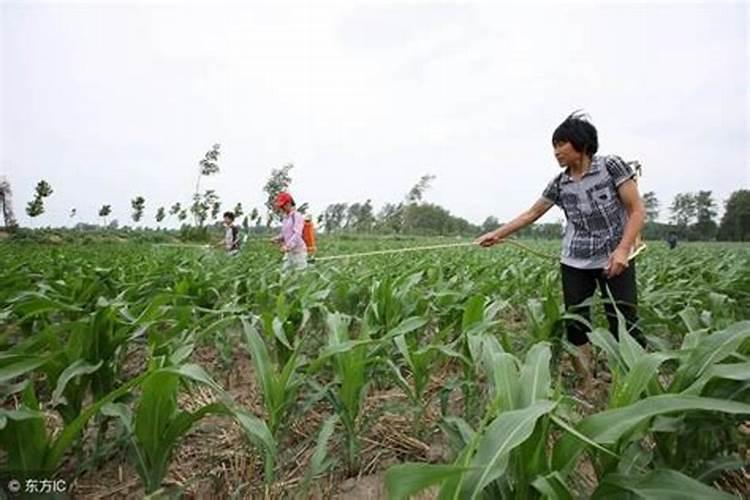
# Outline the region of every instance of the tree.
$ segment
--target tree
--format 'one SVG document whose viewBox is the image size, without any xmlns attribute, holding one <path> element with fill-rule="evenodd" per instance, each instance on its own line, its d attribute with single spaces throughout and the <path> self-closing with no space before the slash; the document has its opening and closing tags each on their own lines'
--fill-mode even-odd
<svg viewBox="0 0 750 500">
<path fill-rule="evenodd" d="M 370 231 L 374 225 L 375 219 L 373 212 L 372 201 L 369 199 L 362 203 L 355 203 L 349 206 L 346 211 L 345 220 L 343 227 L 350 231 L 363 232 Z"/>
<path fill-rule="evenodd" d="M 220 209 L 220 203 L 217 195 L 214 190 L 206 190 L 202 196 L 198 193 L 194 194 L 193 201 L 190 210 L 194 217 L 195 222 L 198 227 L 203 226 L 209 214 L 209 209 L 213 219 L 215 219 Z"/>
<path fill-rule="evenodd" d="M 215 191 L 216 190 L 206 190 L 204 194 L 204 204 L 208 207 L 210 207 L 212 219 L 216 219 L 220 210 L 221 204 L 219 201 L 219 198 Z"/>
<path fill-rule="evenodd" d="M 211 216 L 212 220 L 216 220 L 221 210 L 221 202 L 217 200 L 211 203 Z"/>
<path fill-rule="evenodd" d="M 155 218 L 155 219 L 157 223 L 161 223 L 163 219 L 164 219 L 166 215 L 164 207 L 159 207 L 156 213 Z"/>
<path fill-rule="evenodd" d="M 425 192 L 430 187 L 430 183 L 435 179 L 435 175 L 425 174 L 420 179 L 411 189 L 406 196 L 406 202 L 410 204 L 412 203 L 416 203 L 422 200 Z"/>
<path fill-rule="evenodd" d="M 235 206 L 233 210 L 233 212 L 236 218 L 240 218 L 244 213 L 241 202 L 238 202 Z"/>
<path fill-rule="evenodd" d="M 292 180 L 289 173 L 294 166 L 290 163 L 283 166 L 279 169 L 272 169 L 270 176 L 263 189 L 267 195 L 267 199 L 265 204 L 267 211 L 268 226 L 275 220 L 281 220 L 281 216 L 276 213 L 275 204 L 276 197 L 280 192 L 288 190 Z"/>
<path fill-rule="evenodd" d="M 200 190 L 200 181 L 203 176 L 209 176 L 218 173 L 220 170 L 218 163 L 218 159 L 220 154 L 220 144 L 217 143 L 213 145 L 211 149 L 204 155 L 204 158 L 199 161 L 199 172 L 196 183 L 195 191 L 196 195 Z"/>
<path fill-rule="evenodd" d="M 131 200 L 131 206 L 133 210 L 131 217 L 134 222 L 139 222 L 142 218 L 145 207 L 145 200 L 142 196 L 138 196 Z"/>
<path fill-rule="evenodd" d="M 182 208 L 180 202 L 177 202 L 170 207 L 169 214 L 172 215 L 178 215 Z"/>
<path fill-rule="evenodd" d="M 658 219 L 659 215 L 659 202 L 655 194 L 652 190 L 643 195 L 643 199 L 646 215 L 646 222 L 654 222 Z"/>
<path fill-rule="evenodd" d="M 454 216 L 447 210 L 439 205 L 429 203 L 409 204 L 404 211 L 404 227 L 408 227 L 410 231 L 413 231 L 420 234 L 437 235 L 468 234 L 476 234 L 479 228 L 474 226 L 464 219 Z"/>
<path fill-rule="evenodd" d="M 43 201 L 40 197 L 35 197 L 32 201 L 28 202 L 26 209 L 27 215 L 33 218 L 38 216 L 44 213 L 44 208 Z"/>
<path fill-rule="evenodd" d="M 692 222 L 696 214 L 696 201 L 694 195 L 691 193 L 677 193 L 670 208 L 672 222 L 683 230 Z"/>
<path fill-rule="evenodd" d="M 410 207 L 415 206 L 422 200 L 427 189 L 429 189 L 431 181 L 435 179 L 435 175 L 425 174 L 420 179 L 409 191 L 406 196 L 406 205 L 400 209 L 407 212 Z M 400 215 L 402 225 L 402 229 L 409 231 L 416 228 L 412 225 L 415 221 L 414 217 L 409 217 L 405 212 Z"/>
<path fill-rule="evenodd" d="M 694 197 L 695 204 L 696 222 L 692 228 L 697 239 L 713 239 L 716 235 L 718 228 L 715 218 L 717 214 L 716 204 L 711 191 L 699 191 Z"/>
<path fill-rule="evenodd" d="M 180 211 L 178 215 L 178 219 L 181 223 L 182 222 L 187 219 L 188 215 L 188 214 L 187 210 L 184 209 Z"/>
<path fill-rule="evenodd" d="M 350 230 L 356 230 L 358 223 L 361 204 L 359 203 L 355 203 L 350 205 L 349 205 L 345 216 L 345 220 L 343 224 L 343 228 Z"/>
<path fill-rule="evenodd" d="M 69 214 L 69 216 L 71 219 L 77 216 L 77 212 L 76 208 L 72 208 Z"/>
<path fill-rule="evenodd" d="M 35 188 L 36 196 L 43 198 L 49 197 L 53 192 L 53 190 L 48 182 L 44 180 L 40 180 Z"/>
<path fill-rule="evenodd" d="M 216 143 L 212 147 L 199 162 L 199 171 L 193 196 L 193 204 L 191 207 L 191 213 L 193 213 L 195 225 L 200 226 L 204 223 L 207 216 L 208 210 L 211 206 L 210 204 L 205 207 L 201 206 L 200 186 L 200 182 L 202 178 L 218 173 L 220 170 L 218 163 L 218 159 L 220 155 L 220 144 Z"/>
<path fill-rule="evenodd" d="M 26 213 L 33 218 L 38 216 L 44 213 L 44 199 L 50 196 L 53 192 L 53 190 L 47 181 L 41 179 L 35 187 L 35 198 L 27 204 Z"/>
<path fill-rule="evenodd" d="M 202 226 L 204 222 L 208 215 L 209 207 L 203 202 L 203 198 L 200 194 L 196 192 L 193 196 L 193 201 L 191 205 L 190 210 L 194 218 L 194 222 L 196 226 Z"/>
<path fill-rule="evenodd" d="M 330 233 L 341 228 L 346 217 L 347 205 L 346 203 L 335 203 L 327 206 L 323 213 L 323 223 L 326 233 Z"/>
<path fill-rule="evenodd" d="M 9 182 L 5 175 L 0 175 L 0 204 L 2 207 L 3 222 L 5 227 L 9 230 L 13 231 L 18 227 L 12 205 L 12 190 Z"/>
<path fill-rule="evenodd" d="M 107 218 L 111 213 L 111 205 L 103 205 L 100 209 L 98 213 L 99 217 L 103 218 L 103 224 L 107 226 Z"/>
<path fill-rule="evenodd" d="M 481 227 L 481 232 L 486 233 L 494 230 L 498 228 L 500 224 L 498 220 L 495 216 L 488 216 L 483 223 Z"/>
<path fill-rule="evenodd" d="M 725 211 L 721 220 L 718 232 L 718 239 L 722 240 L 741 241 L 750 241 L 750 190 L 742 189 L 732 193 L 725 203 Z"/>
<path fill-rule="evenodd" d="M 362 231 L 367 232 L 371 231 L 374 225 L 375 221 L 375 217 L 373 212 L 373 208 L 371 199 L 367 199 L 364 204 L 360 206 L 357 223 L 356 230 L 362 232 Z"/>
<path fill-rule="evenodd" d="M 254 207 L 251 212 L 250 215 L 250 222 L 252 222 L 257 221 L 255 225 L 260 225 L 260 221 L 261 217 L 260 217 L 258 209 Z"/>
<path fill-rule="evenodd" d="M 715 200 L 713 198 L 712 191 L 700 191 L 694 196 L 695 204 L 695 208 L 697 223 L 711 221 L 716 217 L 717 213 Z"/>
<path fill-rule="evenodd" d="M 558 240 L 563 231 L 563 225 L 560 221 L 554 223 L 539 223 L 533 224 L 527 227 L 528 233 L 523 230 L 518 233 L 519 237 L 527 235 L 533 238 L 549 240 L 551 239 Z"/>
<path fill-rule="evenodd" d="M 404 207 L 402 203 L 395 204 L 391 203 L 386 203 L 381 209 L 377 217 L 377 227 L 382 231 L 399 233 L 402 231 L 404 224 Z"/>
</svg>

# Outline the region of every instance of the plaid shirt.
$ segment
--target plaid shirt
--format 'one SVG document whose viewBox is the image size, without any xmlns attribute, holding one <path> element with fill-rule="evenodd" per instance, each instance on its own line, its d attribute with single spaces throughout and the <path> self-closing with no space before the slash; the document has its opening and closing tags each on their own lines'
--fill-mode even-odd
<svg viewBox="0 0 750 500">
<path fill-rule="evenodd" d="M 605 268 L 610 254 L 620 244 L 627 219 L 627 214 L 617 192 L 621 184 L 636 176 L 630 166 L 617 156 L 594 156 L 589 169 L 579 181 L 575 181 L 566 170 L 557 175 L 547 186 L 542 195 L 544 199 L 562 208 L 566 215 L 567 222 L 563 239 L 561 259 L 562 263 L 574 267 L 584 269 Z"/>
</svg>

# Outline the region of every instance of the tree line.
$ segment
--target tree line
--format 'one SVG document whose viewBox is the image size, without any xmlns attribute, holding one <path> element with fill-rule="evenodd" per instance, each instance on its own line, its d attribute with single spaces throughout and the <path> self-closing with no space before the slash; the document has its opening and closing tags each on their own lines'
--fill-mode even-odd
<svg viewBox="0 0 750 500">
<path fill-rule="evenodd" d="M 668 208 L 669 214 L 668 223 L 659 222 L 660 203 L 654 191 L 647 192 L 643 196 L 646 213 L 646 223 L 643 234 L 646 239 L 663 239 L 671 233 L 682 239 L 708 241 L 712 240 L 729 241 L 750 241 L 750 190 L 741 189 L 731 193 L 724 203 L 724 212 L 720 220 L 717 219 L 718 205 L 710 189 L 676 194 Z"/>
<path fill-rule="evenodd" d="M 451 213 L 442 206 L 425 201 L 425 194 L 436 176 L 425 174 L 406 193 L 401 201 L 385 203 L 377 212 L 370 199 L 359 202 L 335 202 L 324 208 L 316 219 L 319 230 L 329 234 L 348 233 L 447 235 L 474 235 L 497 228 L 501 223 L 496 217 L 490 216 L 479 226 Z M 750 241 L 750 190 L 740 189 L 732 193 L 724 203 L 724 214 L 718 221 L 718 204 L 710 190 L 676 194 L 668 208 L 668 222 L 660 222 L 661 203 L 654 191 L 642 194 L 647 215 L 643 237 L 650 240 L 666 238 L 671 233 L 682 239 L 697 240 Z M 178 201 L 168 207 L 161 206 L 156 209 L 154 219 L 158 226 L 170 217 L 176 217 L 184 230 L 191 227 L 187 220 L 192 217 L 192 229 L 203 230 L 208 222 L 216 223 L 222 211 L 222 202 L 215 190 L 208 189 L 201 192 L 200 187 L 202 178 L 219 173 L 220 144 L 214 144 L 199 162 L 195 189 L 190 200 Z M 272 171 L 263 189 L 266 195 L 265 206 L 265 219 L 257 207 L 246 214 L 241 202 L 236 203 L 231 209 L 246 231 L 260 231 L 281 220 L 273 208 L 274 199 L 279 192 L 289 189 L 293 164 L 288 164 Z M 26 212 L 32 219 L 44 213 L 44 200 L 54 192 L 48 181 L 42 180 L 36 186 L 34 198 L 27 203 Z M 562 223 L 533 224 L 524 230 L 519 236 L 545 239 L 555 239 L 561 237 Z M 140 195 L 132 199 L 130 217 L 134 223 L 142 222 L 145 213 L 146 199 Z M 117 227 L 117 221 L 107 222 L 112 210 L 111 204 L 103 204 L 98 213 L 104 226 Z M 308 203 L 301 203 L 297 208 L 302 214 L 308 211 Z M 73 207 L 70 212 L 70 219 L 77 217 L 77 210 Z"/>
</svg>

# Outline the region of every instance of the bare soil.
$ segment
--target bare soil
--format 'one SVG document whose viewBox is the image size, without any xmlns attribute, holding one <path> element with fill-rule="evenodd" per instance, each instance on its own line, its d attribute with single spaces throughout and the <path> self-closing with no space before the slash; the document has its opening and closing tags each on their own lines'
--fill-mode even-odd
<svg viewBox="0 0 750 500">
<path fill-rule="evenodd" d="M 237 424 L 227 418 L 209 417 L 200 422 L 182 441 L 174 453 L 164 489 L 180 491 L 187 499 L 225 499 L 229 498 L 268 499 L 298 498 L 352 500 L 386 499 L 385 472 L 392 465 L 409 461 L 447 463 L 453 459 L 453 452 L 437 425 L 441 417 L 439 393 L 456 373 L 456 368 L 448 366 L 433 376 L 427 392 L 432 403 L 426 408 L 422 422 L 418 422 L 409 402 L 399 389 L 371 390 L 365 402 L 359 471 L 349 475 L 344 459 L 343 431 L 338 427 L 332 438 L 329 453 L 338 460 L 327 474 L 314 480 L 309 491 L 304 495 L 299 490 L 309 463 L 321 424 L 332 413 L 325 402 L 318 403 L 301 417 L 292 421 L 281 446 L 273 484 L 264 486 L 262 454 L 250 444 Z M 124 453 L 117 453 L 77 479 L 72 496 L 85 499 L 135 499 L 145 497 L 139 478 Z M 259 416 L 263 415 L 263 403 L 249 357 L 244 349 L 235 351 L 229 369 L 224 368 L 215 349 L 201 346 L 193 353 L 193 360 L 205 367 L 239 404 Z M 562 361 L 560 368 L 562 377 L 581 401 L 580 413 L 588 414 L 606 405 L 608 390 L 607 375 L 599 374 L 586 392 L 576 391 L 570 365 Z M 594 467 L 584 454 L 577 466 L 572 486 L 578 495 L 586 498 L 595 488 L 597 483 Z M 746 470 L 725 475 L 716 485 L 726 491 L 741 495 L 750 492 L 750 472 Z M 207 389 L 180 396 L 182 408 L 194 409 L 214 399 Z M 126 367 L 135 373 L 144 368 L 145 350 L 136 348 L 127 354 Z M 462 414 L 464 403 L 461 391 L 457 389 L 450 394 L 448 401 L 449 414 Z M 432 488 L 415 497 L 421 500 L 437 498 L 437 489 Z"/>
</svg>

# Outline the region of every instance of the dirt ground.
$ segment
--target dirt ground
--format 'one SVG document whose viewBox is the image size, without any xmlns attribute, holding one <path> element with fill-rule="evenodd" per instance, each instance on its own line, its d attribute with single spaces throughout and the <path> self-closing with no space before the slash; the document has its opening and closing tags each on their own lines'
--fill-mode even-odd
<svg viewBox="0 0 750 500">
<path fill-rule="evenodd" d="M 200 422 L 175 450 L 164 489 L 167 494 L 172 488 L 183 492 L 183 498 L 192 499 L 262 498 L 273 499 L 300 498 L 350 500 L 378 500 L 387 498 L 384 481 L 385 471 L 392 465 L 408 461 L 440 463 L 452 460 L 451 451 L 437 427 L 441 414 L 437 395 L 453 374 L 450 367 L 434 375 L 428 389 L 433 404 L 426 410 L 423 424 L 419 427 L 413 415 L 402 412 L 411 405 L 399 389 L 380 390 L 371 387 L 363 413 L 366 419 L 363 431 L 359 473 L 348 475 L 345 464 L 340 461 L 326 475 L 315 479 L 307 494 L 301 494 L 299 489 L 315 445 L 315 439 L 322 423 L 331 412 L 324 403 L 317 404 L 305 413 L 305 417 L 292 422 L 280 449 L 275 481 L 269 488 L 262 485 L 262 456 L 252 447 L 237 424 L 226 418 L 209 417 Z M 86 499 L 137 499 L 145 497 L 138 476 L 122 451 L 108 457 L 76 480 L 72 497 Z M 217 352 L 213 348 L 201 347 L 193 354 L 193 360 L 206 368 L 240 405 L 259 415 L 263 413 L 261 394 L 255 381 L 249 355 L 244 351 L 235 351 L 228 370 L 220 361 Z M 585 402 L 582 412 L 587 413 L 606 403 L 607 382 L 599 380 L 585 393 L 575 394 Z M 596 486 L 596 476 L 590 463 L 583 459 L 577 468 L 576 489 L 589 492 Z M 750 492 L 750 475 L 747 471 L 727 477 L 720 486 L 727 491 Z M 191 394 L 182 394 L 180 401 L 182 407 L 192 409 L 213 400 L 213 395 L 207 390 L 199 390 Z M 136 347 L 128 355 L 126 370 L 136 373 L 143 368 L 146 352 Z M 461 414 L 463 404 L 461 390 L 452 391 L 448 404 L 452 414 Z M 344 457 L 342 444 L 333 434 L 331 456 Z M 437 499 L 437 489 L 432 488 L 415 497 L 420 500 Z"/>
</svg>

